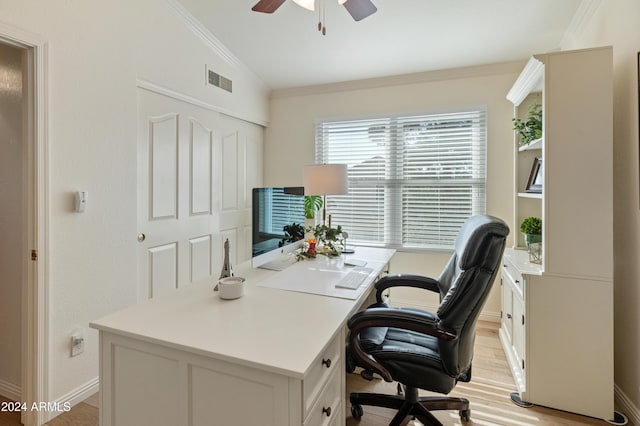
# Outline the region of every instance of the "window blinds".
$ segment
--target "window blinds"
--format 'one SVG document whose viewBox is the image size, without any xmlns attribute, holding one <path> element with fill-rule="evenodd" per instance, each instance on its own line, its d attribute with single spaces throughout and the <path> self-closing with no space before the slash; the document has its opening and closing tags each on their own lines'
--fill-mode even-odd
<svg viewBox="0 0 640 426">
<path fill-rule="evenodd" d="M 327 197 L 327 211 L 332 214 L 333 224 L 339 224 L 348 232 L 350 241 L 397 248 L 452 248 L 458 229 L 468 216 L 486 212 L 486 112 L 481 110 L 463 112 L 344 121 L 324 121 L 316 124 L 316 163 L 342 163 L 348 165 L 349 195 Z"/>
</svg>

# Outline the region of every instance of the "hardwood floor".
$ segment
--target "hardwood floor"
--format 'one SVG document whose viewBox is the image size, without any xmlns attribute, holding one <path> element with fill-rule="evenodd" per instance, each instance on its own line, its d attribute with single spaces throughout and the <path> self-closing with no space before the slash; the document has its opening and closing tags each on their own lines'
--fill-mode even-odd
<svg viewBox="0 0 640 426">
<path fill-rule="evenodd" d="M 70 411 L 63 413 L 44 425 L 45 426 L 99 426 L 98 413 L 98 404 L 97 393 L 84 401 L 74 406 Z M 12 412 L 0 411 L 0 426 L 20 426 L 20 413 Z M 4 397 L 0 396 L 0 402 L 7 401 Z"/>
<path fill-rule="evenodd" d="M 480 322 L 477 331 L 472 382 L 458 384 L 451 395 L 465 397 L 470 400 L 471 412 L 471 421 L 464 425 L 493 426 L 549 426 L 608 425 L 605 421 L 536 406 L 529 408 L 518 407 L 510 401 L 509 394 L 516 389 L 507 365 L 505 356 L 499 341 L 497 324 L 488 322 Z M 98 426 L 98 407 L 97 396 L 95 395 L 50 421 L 46 426 Z M 359 422 L 350 417 L 350 404 L 347 396 L 347 426 L 387 426 L 394 414 L 391 410 L 373 407 L 364 407 L 364 415 Z M 347 374 L 347 395 L 351 392 L 365 392 L 396 393 L 396 383 L 387 383 L 377 378 L 370 382 L 361 378 L 359 374 Z M 461 425 L 457 412 L 435 412 L 436 417 L 446 426 Z M 20 426 L 20 416 L 16 413 L 0 412 L 0 426 Z M 0 401 L 7 401 L 1 397 Z M 425 391 L 424 395 L 431 394 Z"/>
</svg>

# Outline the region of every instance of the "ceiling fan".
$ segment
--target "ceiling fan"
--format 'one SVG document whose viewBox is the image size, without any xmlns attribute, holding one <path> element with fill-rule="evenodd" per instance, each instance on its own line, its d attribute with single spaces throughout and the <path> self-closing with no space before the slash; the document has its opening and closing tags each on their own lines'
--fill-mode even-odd
<svg viewBox="0 0 640 426">
<path fill-rule="evenodd" d="M 339 4 L 343 5 L 355 21 L 359 21 L 371 15 L 377 11 L 376 6 L 369 0 L 338 0 Z M 251 8 L 253 11 L 265 13 L 273 13 L 287 0 L 261 0 Z M 315 0 L 292 0 L 297 4 L 312 11 L 314 10 Z M 325 33 L 325 29 L 320 21 L 318 30 L 322 29 L 323 33 Z M 324 9 L 324 0 L 319 0 L 321 9 Z"/>
</svg>

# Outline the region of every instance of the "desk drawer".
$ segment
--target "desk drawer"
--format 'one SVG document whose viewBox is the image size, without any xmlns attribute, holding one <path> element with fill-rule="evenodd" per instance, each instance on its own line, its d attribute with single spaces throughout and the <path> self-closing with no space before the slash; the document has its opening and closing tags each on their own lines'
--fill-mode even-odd
<svg viewBox="0 0 640 426">
<path fill-rule="evenodd" d="M 304 426 L 323 426 L 341 424 L 337 419 L 344 421 L 344 415 L 342 411 L 341 384 L 341 375 L 339 369 L 334 369 L 325 387 L 310 411 L 304 423 Z"/>
<path fill-rule="evenodd" d="M 310 408 L 314 403 L 319 395 L 332 372 L 336 371 L 342 364 L 342 352 L 344 345 L 341 332 L 327 347 L 320 357 L 316 361 L 314 365 L 305 378 L 303 384 L 304 418 L 309 412 Z"/>
<path fill-rule="evenodd" d="M 503 266 L 502 273 L 503 271 L 503 276 L 510 280 L 517 290 L 522 297 L 523 291 L 523 285 L 524 281 L 523 277 L 518 269 L 511 263 L 510 259 L 503 257 Z"/>
</svg>

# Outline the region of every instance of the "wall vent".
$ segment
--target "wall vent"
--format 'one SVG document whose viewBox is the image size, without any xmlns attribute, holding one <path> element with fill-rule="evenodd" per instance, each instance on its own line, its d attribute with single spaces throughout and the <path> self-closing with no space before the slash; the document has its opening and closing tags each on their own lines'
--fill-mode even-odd
<svg viewBox="0 0 640 426">
<path fill-rule="evenodd" d="M 213 71 L 208 69 L 207 72 L 207 78 L 208 84 L 215 86 L 232 93 L 232 80 L 229 79 Z"/>
</svg>

